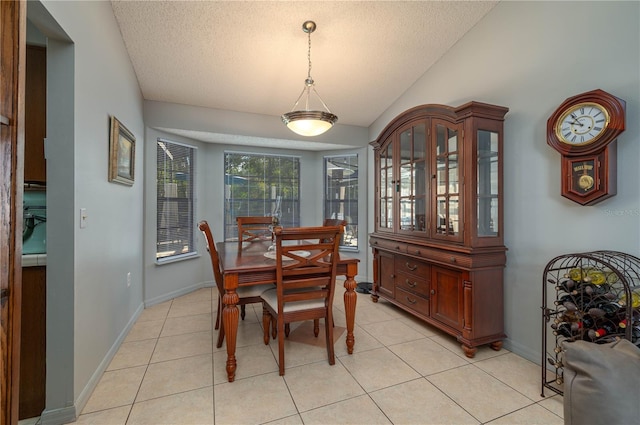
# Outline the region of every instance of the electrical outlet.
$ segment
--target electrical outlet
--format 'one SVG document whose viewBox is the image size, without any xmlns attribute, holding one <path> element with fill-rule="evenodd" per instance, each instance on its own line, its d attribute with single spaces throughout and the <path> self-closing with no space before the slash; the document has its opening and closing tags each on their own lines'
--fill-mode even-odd
<svg viewBox="0 0 640 425">
<path fill-rule="evenodd" d="M 131 283 L 131 272 L 128 272 L 127 275 L 127 287 L 130 287 Z"/>
</svg>

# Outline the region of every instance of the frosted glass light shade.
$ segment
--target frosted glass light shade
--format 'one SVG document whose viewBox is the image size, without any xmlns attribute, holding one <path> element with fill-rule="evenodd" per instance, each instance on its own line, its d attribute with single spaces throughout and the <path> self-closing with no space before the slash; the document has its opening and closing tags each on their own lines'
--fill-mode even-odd
<svg viewBox="0 0 640 425">
<path fill-rule="evenodd" d="M 331 113 L 322 111 L 294 111 L 282 115 L 282 120 L 290 130 L 300 135 L 310 137 L 322 134 L 331 128 L 337 120 L 337 116 Z"/>
</svg>

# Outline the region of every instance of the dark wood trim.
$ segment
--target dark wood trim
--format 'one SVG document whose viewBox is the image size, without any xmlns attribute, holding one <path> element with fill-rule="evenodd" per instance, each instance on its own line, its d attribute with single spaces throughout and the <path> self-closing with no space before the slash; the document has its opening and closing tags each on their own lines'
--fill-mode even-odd
<svg viewBox="0 0 640 425">
<path fill-rule="evenodd" d="M 0 252 L 0 286 L 7 297 L 2 303 L 1 311 L 2 321 L 0 338 L 1 342 L 0 373 L 0 423 L 9 425 L 18 424 L 20 338 L 21 326 L 21 285 L 22 219 L 18 220 L 22 211 L 24 129 L 24 104 L 26 49 L 26 1 L 0 1 L 0 67 L 2 71 L 0 78 L 0 114 L 3 118 L 0 133 L 0 218 L 0 244 L 3 248 Z"/>
</svg>

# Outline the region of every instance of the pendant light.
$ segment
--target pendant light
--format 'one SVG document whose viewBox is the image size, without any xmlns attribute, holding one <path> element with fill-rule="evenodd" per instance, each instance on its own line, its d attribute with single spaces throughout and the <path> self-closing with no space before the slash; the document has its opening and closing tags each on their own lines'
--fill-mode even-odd
<svg viewBox="0 0 640 425">
<path fill-rule="evenodd" d="M 303 136 L 317 136 L 329 130 L 337 121 L 338 117 L 330 112 L 328 108 L 315 89 L 314 81 L 311 75 L 311 33 L 315 31 L 317 25 L 312 21 L 305 21 L 302 26 L 303 31 L 308 34 L 308 75 L 305 81 L 305 85 L 302 92 L 293 106 L 291 111 L 282 115 L 282 120 L 291 131 Z M 319 101 L 326 111 L 316 110 L 310 110 L 313 94 Z M 305 108 L 302 110 L 295 110 L 300 104 Z"/>
</svg>

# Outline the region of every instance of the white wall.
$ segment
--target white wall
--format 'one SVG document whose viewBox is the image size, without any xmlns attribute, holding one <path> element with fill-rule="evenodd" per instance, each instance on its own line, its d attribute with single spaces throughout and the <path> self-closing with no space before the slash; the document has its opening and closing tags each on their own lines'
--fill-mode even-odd
<svg viewBox="0 0 640 425">
<path fill-rule="evenodd" d="M 508 248 L 505 278 L 505 329 L 508 336 L 504 346 L 533 361 L 540 362 L 541 342 L 542 273 L 548 261 L 560 254 L 601 249 L 617 250 L 640 257 L 640 191 L 638 187 L 640 151 L 639 111 L 640 93 L 640 2 L 510 2 L 500 3 L 381 116 L 370 128 L 370 138 L 375 139 L 386 124 L 402 111 L 420 104 L 439 103 L 455 106 L 474 100 L 510 107 L 505 122 L 504 172 L 505 182 L 505 243 Z M 627 129 L 618 139 L 618 195 L 594 206 L 581 206 L 560 196 L 560 155 L 546 144 L 546 125 L 548 117 L 568 97 L 599 88 L 627 101 Z M 370 215 L 370 231 L 374 224 Z M 369 193 L 373 193 L 372 178 Z"/>
<path fill-rule="evenodd" d="M 75 419 L 76 409 L 82 408 L 118 345 L 143 307 L 143 242 L 143 166 L 144 132 L 141 94 L 109 2 L 69 2 L 48 1 L 29 3 L 28 17 L 40 31 L 48 37 L 48 111 L 46 148 L 48 185 L 47 360 L 47 383 L 46 408 L 42 418 L 43 423 L 60 423 Z M 136 137 L 136 183 L 130 187 L 107 182 L 110 115 L 115 115 Z M 88 222 L 86 229 L 79 229 L 79 208 L 87 208 Z M 126 275 L 131 271 L 131 287 L 127 286 Z"/>
</svg>

